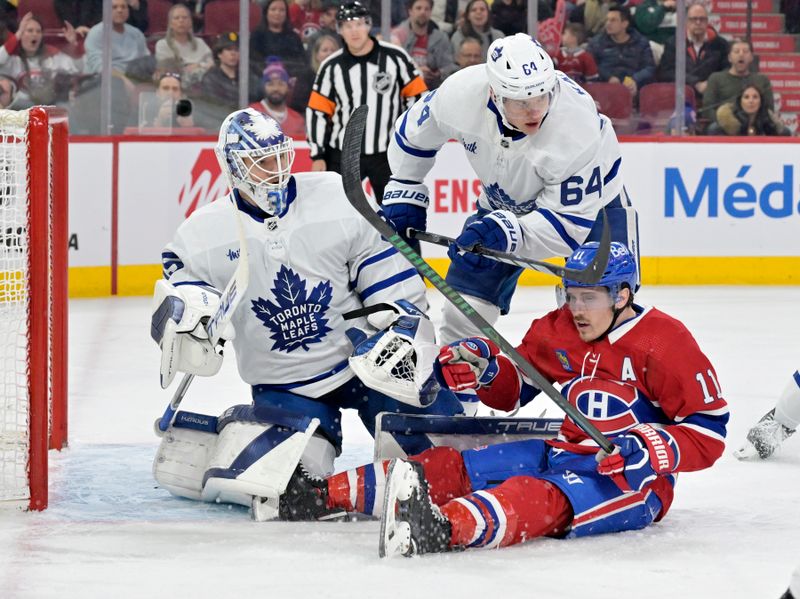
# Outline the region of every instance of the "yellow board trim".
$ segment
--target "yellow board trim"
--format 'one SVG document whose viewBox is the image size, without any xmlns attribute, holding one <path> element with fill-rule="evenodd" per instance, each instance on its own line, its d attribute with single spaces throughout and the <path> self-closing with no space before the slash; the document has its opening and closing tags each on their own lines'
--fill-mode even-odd
<svg viewBox="0 0 800 599">
<path fill-rule="evenodd" d="M 152 295 L 156 281 L 160 279 L 163 275 L 162 264 L 154 265 L 127 265 L 118 267 L 118 295 L 123 296 L 127 296 Z"/>
<path fill-rule="evenodd" d="M 69 267 L 68 280 L 69 297 L 105 297 L 111 294 L 111 266 L 92 266 L 90 267 Z"/>
<path fill-rule="evenodd" d="M 800 256 L 789 257 L 642 257 L 643 285 L 800 285 Z M 69 272 L 69 297 L 103 297 L 111 294 L 111 266 L 95 267 L 70 267 Z M 118 296 L 147 296 L 152 294 L 154 284 L 162 275 L 161 264 L 120 266 L 118 270 Z M 547 286 L 556 284 L 557 278 L 526 269 L 520 278 L 520 286 Z M 446 258 L 431 258 L 427 260 L 441 276 L 445 275 L 450 261 Z"/>
</svg>

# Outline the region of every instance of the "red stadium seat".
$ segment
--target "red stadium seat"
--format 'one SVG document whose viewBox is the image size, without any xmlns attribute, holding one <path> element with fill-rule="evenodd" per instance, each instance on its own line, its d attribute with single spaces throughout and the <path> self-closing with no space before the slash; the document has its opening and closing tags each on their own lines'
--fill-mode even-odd
<svg viewBox="0 0 800 599">
<path fill-rule="evenodd" d="M 203 33 L 208 36 L 215 36 L 225 32 L 239 30 L 239 0 L 211 0 L 205 7 L 204 28 Z M 262 16 L 262 11 L 259 5 L 251 2 L 249 6 L 250 31 L 253 31 L 260 23 Z"/>
<path fill-rule="evenodd" d="M 149 24 L 147 34 L 152 35 L 158 34 L 161 38 L 167 30 L 168 20 L 168 13 L 173 4 L 168 0 L 148 0 L 148 14 Z"/>
<path fill-rule="evenodd" d="M 598 105 L 598 111 L 611 119 L 617 132 L 621 134 L 630 133 L 635 129 L 632 117 L 633 109 L 633 98 L 629 90 L 623 85 L 619 83 L 592 82 L 585 84 L 585 88 Z"/>
<path fill-rule="evenodd" d="M 649 128 L 654 132 L 665 132 L 670 119 L 675 112 L 675 84 L 671 82 L 663 82 L 659 83 L 653 83 L 643 86 L 639 91 L 639 110 L 642 130 Z M 693 88 L 687 85 L 685 89 L 685 103 L 695 109 L 695 96 Z"/>
<path fill-rule="evenodd" d="M 55 10 L 53 0 L 20 0 L 17 9 L 17 13 L 20 18 L 28 12 L 32 12 L 35 16 L 41 20 L 44 29 L 55 30 L 61 30 L 64 25 Z"/>
</svg>

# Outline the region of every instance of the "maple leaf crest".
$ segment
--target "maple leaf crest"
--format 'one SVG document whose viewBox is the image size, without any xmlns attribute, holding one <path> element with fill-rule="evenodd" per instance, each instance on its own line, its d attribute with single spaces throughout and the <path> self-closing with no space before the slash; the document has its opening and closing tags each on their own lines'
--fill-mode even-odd
<svg viewBox="0 0 800 599">
<path fill-rule="evenodd" d="M 528 214 L 537 208 L 537 204 L 535 198 L 526 202 L 518 203 L 513 200 L 499 185 L 499 183 L 495 183 L 484 187 L 485 194 L 489 204 L 495 210 L 506 210 L 518 215 Z"/>
<path fill-rule="evenodd" d="M 277 124 L 272 118 L 260 118 L 255 121 L 251 120 L 243 126 L 244 130 L 251 134 L 259 141 L 263 142 L 269 140 L 274 140 L 274 143 L 281 143 L 282 133 Z"/>
<path fill-rule="evenodd" d="M 274 341 L 271 350 L 290 352 L 302 347 L 305 351 L 309 351 L 309 344 L 318 343 L 332 330 L 327 326 L 328 322 L 326 316 L 332 296 L 332 286 L 330 281 L 322 281 L 312 288 L 310 295 L 306 293 L 307 282 L 289 268 L 282 265 L 273 282 L 272 293 L 276 301 L 260 298 L 253 300 L 251 308 L 256 316 L 271 333 L 270 338 Z"/>
</svg>

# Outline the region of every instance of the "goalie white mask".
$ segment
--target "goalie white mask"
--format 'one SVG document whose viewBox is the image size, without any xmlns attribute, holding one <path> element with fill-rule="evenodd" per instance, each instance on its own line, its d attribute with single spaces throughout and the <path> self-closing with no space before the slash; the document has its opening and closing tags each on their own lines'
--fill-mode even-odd
<svg viewBox="0 0 800 599">
<path fill-rule="evenodd" d="M 424 407 L 434 402 L 438 386 L 433 375 L 433 363 L 439 351 L 432 322 L 421 312 L 408 302 L 401 300 L 393 305 L 393 310 L 371 315 L 368 319 L 372 325 L 389 324 L 385 328 L 357 345 L 348 362 L 352 369 L 365 385 L 409 405 Z"/>
<path fill-rule="evenodd" d="M 287 188 L 295 155 L 292 139 L 283 133 L 278 123 L 270 117 L 248 108 L 231 113 L 221 125 L 219 138 L 215 151 L 222 170 L 228 180 L 229 186 L 242 192 L 254 201 L 258 207 L 271 215 L 281 217 L 286 213 L 289 205 Z"/>
</svg>

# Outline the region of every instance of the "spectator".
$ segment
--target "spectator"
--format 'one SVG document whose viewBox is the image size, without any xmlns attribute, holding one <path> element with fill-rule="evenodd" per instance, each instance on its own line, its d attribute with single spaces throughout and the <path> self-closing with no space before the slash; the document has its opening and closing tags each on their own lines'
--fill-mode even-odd
<svg viewBox="0 0 800 599">
<path fill-rule="evenodd" d="M 567 23 L 562 36 L 562 46 L 553 58 L 556 67 L 576 82 L 582 83 L 598 79 L 598 72 L 596 63 L 591 54 L 582 47 L 585 34 L 583 26 L 578 23 Z"/>
<path fill-rule="evenodd" d="M 637 30 L 651 41 L 651 49 L 655 43 L 662 49 L 667 40 L 674 37 L 677 19 L 676 12 L 677 5 L 675 0 L 645 0 L 640 4 L 636 5 L 633 23 Z M 703 1 L 701 0 L 688 0 L 687 6 L 693 1 Z M 657 49 L 653 49 L 654 55 Z"/>
<path fill-rule="evenodd" d="M 314 44 L 319 36 L 324 35 L 332 35 L 338 38 L 336 27 L 336 15 L 338 10 L 339 4 L 338 0 L 323 0 L 322 8 L 319 17 L 319 29 L 304 40 L 307 48 L 311 48 Z"/>
<path fill-rule="evenodd" d="M 634 29 L 629 29 L 631 19 L 629 9 L 618 5 L 612 5 L 607 11 L 605 31 L 591 39 L 588 49 L 597 63 L 600 80 L 615 83 L 621 83 L 627 87 L 633 96 L 640 88 L 653 80 L 655 73 L 655 64 L 648 40 Z"/>
<path fill-rule="evenodd" d="M 129 17 L 127 21 L 128 24 L 138 29 L 143 33 L 147 32 L 149 25 L 149 21 L 147 4 L 147 0 L 127 0 L 129 8 Z"/>
<path fill-rule="evenodd" d="M 606 21 L 606 17 L 613 0 L 586 0 L 583 4 L 579 4 L 569 15 L 568 21 L 583 24 L 587 37 L 591 38 L 603 32 Z"/>
<path fill-rule="evenodd" d="M 457 66 L 454 61 L 453 48 L 447 36 L 439 30 L 431 20 L 432 0 L 407 0 L 408 14 L 408 19 L 400 23 L 392 32 L 393 42 L 405 49 L 419 69 L 429 90 L 438 87 L 445 78 L 457 70 Z"/>
<path fill-rule="evenodd" d="M 432 20 L 436 23 L 440 30 L 449 36 L 453 32 L 456 23 L 460 22 L 468 0 L 433 0 Z"/>
<path fill-rule="evenodd" d="M 504 34 L 500 30 L 496 29 L 491 26 L 491 17 L 486 0 L 470 0 L 466 7 L 462 24 L 453 34 L 451 39 L 454 51 L 458 48 L 462 39 L 467 36 L 474 37 L 481 40 L 482 50 L 482 54 L 485 58 L 489 45 L 496 39 L 504 37 Z"/>
<path fill-rule="evenodd" d="M 195 104 L 196 121 L 198 125 L 208 130 L 212 130 L 218 127 L 227 115 L 240 107 L 239 98 L 239 37 L 237 31 L 220 34 L 213 45 L 213 56 L 216 63 L 205 74 L 201 82 L 201 96 Z M 260 87 L 258 81 L 251 78 L 249 87 L 251 94 L 250 101 L 257 99 Z"/>
<path fill-rule="evenodd" d="M 481 41 L 476 38 L 468 36 L 463 38 L 456 54 L 456 63 L 459 68 L 463 68 L 484 63 L 486 58 L 481 45 Z"/>
<path fill-rule="evenodd" d="M 56 13 L 62 21 L 72 23 L 78 35 L 82 37 L 87 35 L 91 27 L 103 21 L 103 0 L 54 0 L 53 3 Z M 129 7 L 129 16 L 126 22 L 143 32 L 147 31 L 149 24 L 147 5 L 147 0 L 126 0 Z"/>
<path fill-rule="evenodd" d="M 708 79 L 703 99 L 703 114 L 706 119 L 714 122 L 717 109 L 723 104 L 732 101 L 740 94 L 744 87 L 750 84 L 756 85 L 759 89 L 765 105 L 768 110 L 774 110 L 774 101 L 771 83 L 765 75 L 750 70 L 753 60 L 752 46 L 748 41 L 737 39 L 731 42 L 728 58 L 731 66 L 728 70 L 715 72 Z"/>
<path fill-rule="evenodd" d="M 780 0 L 779 7 L 779 12 L 785 15 L 785 28 L 787 33 L 795 34 L 800 32 L 800 2 L 797 0 Z"/>
<path fill-rule="evenodd" d="M 57 15 L 64 22 L 72 23 L 79 36 L 85 37 L 91 28 L 102 21 L 103 17 L 103 5 L 102 0 L 54 0 L 53 4 Z"/>
<path fill-rule="evenodd" d="M 304 43 L 320 29 L 320 25 L 319 20 L 322 13 L 322 0 L 295 0 L 289 7 L 289 19 L 294 30 L 300 37 Z"/>
<path fill-rule="evenodd" d="M 323 61 L 334 52 L 341 48 L 340 38 L 336 35 L 324 33 L 315 39 L 314 44 L 309 48 L 310 60 L 310 65 L 315 75 L 318 71 Z"/>
<path fill-rule="evenodd" d="M 183 116 L 178 115 L 178 101 L 185 99 L 182 86 L 182 75 L 178 72 L 163 72 L 159 77 L 156 91 L 148 101 L 144 102 L 143 113 L 140 117 L 140 127 L 167 128 L 172 129 L 194 127 L 194 120 L 191 114 Z"/>
<path fill-rule="evenodd" d="M 260 101 L 252 103 L 250 107 L 275 119 L 280 125 L 283 133 L 297 140 L 305 140 L 305 120 L 301 114 L 287 106 L 287 101 L 290 91 L 290 79 L 288 73 L 280 61 L 276 60 L 269 60 L 262 76 L 262 83 L 263 97 Z"/>
<path fill-rule="evenodd" d="M 17 85 L 13 78 L 6 75 L 0 74 L 0 109 L 8 108 L 14 101 L 17 91 Z"/>
<path fill-rule="evenodd" d="M 185 89 L 191 89 L 197 86 L 205 73 L 214 63 L 210 49 L 204 40 L 195 36 L 192 30 L 192 15 L 186 4 L 178 3 L 171 8 L 168 13 L 166 36 L 157 42 L 155 48 L 156 59 L 159 64 L 165 61 L 177 61 L 181 66 L 182 84 Z"/>
<path fill-rule="evenodd" d="M 778 136 L 789 135 L 789 132 L 762 100 L 762 94 L 758 86 L 754 84 L 747 84 L 733 102 L 726 103 L 719 107 L 716 113 L 716 123 L 710 127 L 709 134 L 721 134 L 735 136 Z"/>
<path fill-rule="evenodd" d="M 251 65 L 259 65 L 259 71 L 264 64 L 267 56 L 276 56 L 280 58 L 289 72 L 293 75 L 300 71 L 307 63 L 305 51 L 301 39 L 294 31 L 288 17 L 288 5 L 287 0 L 269 0 L 264 6 L 262 20 L 259 26 L 252 34 L 250 47 L 251 55 Z"/>
<path fill-rule="evenodd" d="M 314 38 L 313 43 L 309 45 L 309 67 L 299 72 L 295 78 L 289 103 L 290 107 L 296 111 L 304 113 L 306 109 L 316 75 L 323 61 L 331 54 L 341 48 L 340 37 L 335 33 L 329 33 L 322 29 Z"/>
<path fill-rule="evenodd" d="M 701 97 L 706 90 L 708 77 L 714 72 L 724 70 L 730 66 L 728 62 L 728 44 L 708 23 L 708 12 L 702 4 L 691 4 L 687 10 L 686 27 L 687 42 L 686 47 L 686 84 L 693 87 L 697 95 Z M 676 58 L 676 39 L 673 37 L 666 42 L 658 72 L 658 77 L 660 81 L 670 82 L 675 80 Z"/>
<path fill-rule="evenodd" d="M 141 31 L 126 23 L 130 13 L 128 4 L 126 0 L 111 0 L 112 14 L 111 53 L 112 69 L 120 73 L 124 73 L 129 64 L 142 57 L 150 55 L 145 38 Z M 85 73 L 100 73 L 102 66 L 102 58 L 104 50 L 102 46 L 103 28 L 103 23 L 101 22 L 92 27 L 87 35 L 85 45 L 86 52 L 85 61 Z"/>
<path fill-rule="evenodd" d="M 64 104 L 68 102 L 69 91 L 75 78 L 80 74 L 79 63 L 73 58 L 53 47 L 43 43 L 43 26 L 39 18 L 28 12 L 21 19 L 16 34 L 9 34 L 0 51 L 0 71 L 16 81 L 17 92 L 13 106 L 14 109 L 25 109 L 37 104 Z M 66 23 L 63 32 L 72 52 L 77 54 L 77 35 L 71 24 Z"/>
<path fill-rule="evenodd" d="M 491 7 L 492 23 L 498 29 L 506 36 L 527 32 L 527 8 L 528 0 L 494 0 Z M 545 0 L 538 0 L 537 19 L 540 22 L 553 16 L 553 11 L 549 3 Z"/>
</svg>

